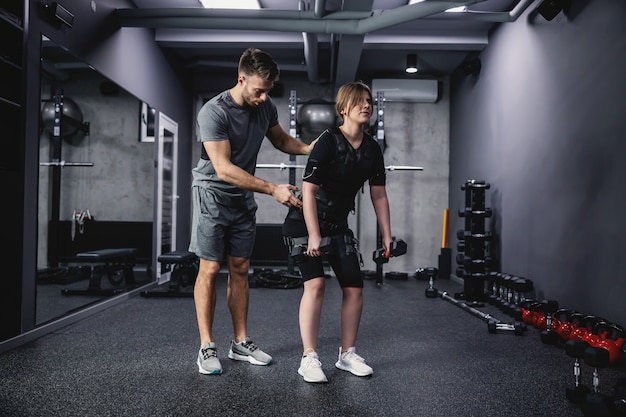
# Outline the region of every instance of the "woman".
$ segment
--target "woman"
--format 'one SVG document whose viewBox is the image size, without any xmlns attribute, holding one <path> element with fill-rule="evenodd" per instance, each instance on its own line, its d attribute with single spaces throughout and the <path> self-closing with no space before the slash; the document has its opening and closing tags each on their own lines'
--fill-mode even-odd
<svg viewBox="0 0 626 417">
<path fill-rule="evenodd" d="M 371 376 L 374 370 L 354 351 L 363 305 L 363 281 L 360 269 L 361 260 L 356 240 L 348 225 L 348 214 L 354 210 L 355 196 L 365 182 L 369 181 L 371 198 L 377 218 L 387 257 L 391 241 L 389 205 L 385 188 L 385 167 L 380 146 L 364 129 L 369 123 L 373 109 L 372 94 L 370 88 L 362 82 L 344 84 L 339 90 L 336 99 L 336 113 L 344 120 L 340 127 L 326 130 L 319 138 L 309 157 L 303 176 L 302 194 L 303 210 L 291 209 L 282 228 L 291 244 L 292 254 L 300 253 L 295 259 L 304 281 L 304 289 L 300 305 L 299 316 L 300 329 L 303 346 L 303 355 L 298 373 L 308 382 L 328 382 L 316 351 L 325 286 L 325 277 L 321 255 L 326 256 L 337 278 L 343 293 L 341 312 L 341 345 L 336 367 L 358 376 Z"/>
</svg>

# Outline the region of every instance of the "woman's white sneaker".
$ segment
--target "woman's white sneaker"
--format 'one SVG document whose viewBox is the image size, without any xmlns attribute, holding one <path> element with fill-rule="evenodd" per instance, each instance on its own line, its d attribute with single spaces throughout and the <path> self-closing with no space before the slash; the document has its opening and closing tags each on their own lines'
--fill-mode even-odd
<svg viewBox="0 0 626 417">
<path fill-rule="evenodd" d="M 327 382 L 327 378 L 322 369 L 322 366 L 317 353 L 316 352 L 312 352 L 302 357 L 300 366 L 297 372 L 303 377 L 304 381 L 314 383 L 323 383 Z"/>
<path fill-rule="evenodd" d="M 339 369 L 347 371 L 357 376 L 368 376 L 373 374 L 373 369 L 365 363 L 365 360 L 355 352 L 355 347 L 350 347 L 346 352 L 342 352 L 341 348 L 340 346 L 339 351 L 338 361 L 334 365 Z"/>
</svg>

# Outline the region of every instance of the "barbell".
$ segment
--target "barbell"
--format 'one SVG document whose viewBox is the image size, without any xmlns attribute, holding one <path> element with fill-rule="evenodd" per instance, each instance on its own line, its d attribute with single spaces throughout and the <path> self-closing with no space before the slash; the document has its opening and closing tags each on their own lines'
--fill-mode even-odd
<svg viewBox="0 0 626 417">
<path fill-rule="evenodd" d="M 281 164 L 257 164 L 255 168 L 268 169 L 278 169 L 282 170 L 289 169 L 303 169 L 307 166 L 305 165 L 279 163 Z M 388 171 L 398 171 L 402 170 L 413 171 L 422 171 L 424 167 L 414 166 L 405 166 L 389 165 L 384 168 Z"/>
</svg>

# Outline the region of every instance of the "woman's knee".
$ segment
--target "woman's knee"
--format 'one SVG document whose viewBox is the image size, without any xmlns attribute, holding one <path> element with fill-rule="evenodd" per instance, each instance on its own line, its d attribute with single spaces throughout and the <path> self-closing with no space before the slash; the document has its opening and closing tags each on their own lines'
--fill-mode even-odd
<svg viewBox="0 0 626 417">
<path fill-rule="evenodd" d="M 316 278 L 305 281 L 304 285 L 304 289 L 307 294 L 320 296 L 324 294 L 325 288 L 325 278 Z"/>
<path fill-rule="evenodd" d="M 343 295 L 344 299 L 346 299 L 357 300 L 362 299 L 363 289 L 360 287 L 345 287 L 341 290 L 343 290 Z"/>
</svg>

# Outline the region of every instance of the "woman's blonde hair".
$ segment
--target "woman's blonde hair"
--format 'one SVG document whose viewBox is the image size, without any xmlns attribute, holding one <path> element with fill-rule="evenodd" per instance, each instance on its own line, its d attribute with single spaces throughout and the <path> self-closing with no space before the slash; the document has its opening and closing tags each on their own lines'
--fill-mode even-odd
<svg viewBox="0 0 626 417">
<path fill-rule="evenodd" d="M 341 111 L 345 109 L 347 111 L 360 104 L 363 92 L 366 91 L 369 95 L 371 100 L 373 99 L 371 90 L 369 86 L 363 82 L 359 81 L 345 84 L 339 88 L 336 99 L 336 112 L 343 120 L 344 116 Z"/>
</svg>

